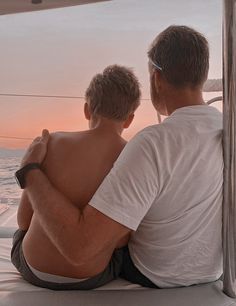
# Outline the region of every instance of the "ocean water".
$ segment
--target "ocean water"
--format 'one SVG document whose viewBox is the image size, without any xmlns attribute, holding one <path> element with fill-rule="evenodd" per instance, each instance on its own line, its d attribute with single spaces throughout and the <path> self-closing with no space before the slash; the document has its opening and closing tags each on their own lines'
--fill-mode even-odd
<svg viewBox="0 0 236 306">
<path fill-rule="evenodd" d="M 0 203 L 10 204 L 15 205 L 17 205 L 21 196 L 22 191 L 17 184 L 14 177 L 14 174 L 19 168 L 21 160 L 21 157 L 15 157 L 13 156 L 9 157 L 5 156 L 7 157 L 0 157 Z"/>
</svg>

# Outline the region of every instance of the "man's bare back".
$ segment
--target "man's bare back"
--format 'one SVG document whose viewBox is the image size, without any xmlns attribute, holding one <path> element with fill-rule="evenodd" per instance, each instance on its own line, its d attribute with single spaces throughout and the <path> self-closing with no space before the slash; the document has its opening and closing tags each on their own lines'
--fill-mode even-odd
<svg viewBox="0 0 236 306">
<path fill-rule="evenodd" d="M 115 161 L 126 144 L 125 140 L 115 132 L 99 128 L 87 131 L 68 133 L 55 133 L 51 138 L 47 156 L 43 166 L 45 172 L 55 187 L 57 189 L 74 203 L 77 207 L 81 209 L 88 203 L 99 186 L 112 167 Z M 38 222 L 37 217 L 33 215 L 29 229 L 24 239 L 23 246 L 24 255 L 28 263 L 37 270 L 52 274 L 77 278 L 89 277 L 100 272 L 106 264 L 107 258 L 102 258 L 93 263 L 87 263 L 76 267 L 70 264 L 59 252 L 46 235 L 43 229 Z"/>
<path fill-rule="evenodd" d="M 78 225 L 86 215 L 92 206 L 82 210 L 90 200 L 112 167 L 127 142 L 120 136 L 124 129 L 129 127 L 134 117 L 134 113 L 139 105 L 141 93 L 138 80 L 131 70 L 125 67 L 114 65 L 104 69 L 103 73 L 94 76 L 85 94 L 84 114 L 89 123 L 89 130 L 81 132 L 61 132 L 51 135 L 45 160 L 42 165 L 42 169 L 60 195 L 69 200 L 69 204 L 78 215 Z M 63 249 L 69 247 L 70 253 L 81 254 L 84 246 L 73 245 L 74 237 L 79 234 L 68 226 L 63 228 L 63 222 L 56 224 L 60 229 L 56 239 L 50 239 L 46 230 L 47 224 L 41 225 L 39 211 L 34 212 L 26 191 L 24 191 L 20 203 L 17 216 L 21 239 L 18 244 L 22 243 L 21 254 L 14 255 L 17 260 L 24 257 L 29 266 L 41 272 L 78 279 L 95 276 L 108 269 L 114 250 L 127 244 L 130 231 L 124 230 L 124 234 L 117 239 L 114 238 L 114 243 L 106 244 L 100 249 L 101 241 L 97 240 L 91 244 L 91 251 L 84 256 L 82 260 L 71 260 L 71 256 L 65 256 Z M 66 213 L 68 205 L 63 212 L 64 205 L 55 213 L 70 224 L 74 214 L 69 217 Z M 93 230 L 97 223 L 91 222 L 85 234 Z M 43 208 L 45 199 L 40 199 L 40 192 L 36 196 Z M 97 216 L 100 211 L 93 209 L 93 215 Z M 62 241 L 63 247 L 59 248 L 57 242 Z M 114 277 L 111 270 L 109 280 Z M 50 212 L 49 221 L 54 217 Z M 61 239 L 66 231 L 66 239 Z M 43 209 L 46 214 L 49 210 Z M 29 269 L 26 264 L 25 270 Z M 25 261 L 21 264 L 25 266 Z"/>
</svg>

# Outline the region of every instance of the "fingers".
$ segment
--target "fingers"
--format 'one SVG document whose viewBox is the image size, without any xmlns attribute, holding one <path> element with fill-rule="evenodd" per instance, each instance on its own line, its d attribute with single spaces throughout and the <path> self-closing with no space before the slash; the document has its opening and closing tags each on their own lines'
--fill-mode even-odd
<svg viewBox="0 0 236 306">
<path fill-rule="evenodd" d="M 45 128 L 42 132 L 42 141 L 47 143 L 50 137 L 49 131 L 46 129 Z"/>
<path fill-rule="evenodd" d="M 37 163 L 41 164 L 44 160 L 47 153 L 47 147 L 50 136 L 49 131 L 45 129 L 45 130 L 42 131 L 42 136 L 38 137 L 35 138 L 29 147 L 24 156 L 21 163 L 21 167 L 22 167 L 30 163 Z"/>
<path fill-rule="evenodd" d="M 33 141 L 33 143 L 42 142 L 43 142 L 47 143 L 49 139 L 50 135 L 48 130 L 46 129 L 45 128 L 42 132 L 42 136 L 40 136 L 36 137 Z"/>
<path fill-rule="evenodd" d="M 42 137 L 48 137 L 49 135 L 49 131 L 47 129 L 43 129 L 42 132 Z"/>
<path fill-rule="evenodd" d="M 33 143 L 39 142 L 41 139 L 41 137 L 40 136 L 36 137 L 33 141 Z"/>
</svg>

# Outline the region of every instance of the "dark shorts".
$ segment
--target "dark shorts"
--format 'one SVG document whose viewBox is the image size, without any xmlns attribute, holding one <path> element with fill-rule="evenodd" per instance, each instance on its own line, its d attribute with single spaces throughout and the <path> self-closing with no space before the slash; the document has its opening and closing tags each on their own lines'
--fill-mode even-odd
<svg viewBox="0 0 236 306">
<path fill-rule="evenodd" d="M 95 276 L 82 281 L 70 283 L 60 283 L 44 281 L 39 278 L 32 272 L 25 259 L 22 248 L 22 242 L 26 232 L 18 229 L 15 233 L 13 239 L 13 245 L 11 253 L 11 260 L 14 265 L 24 279 L 33 285 L 49 289 L 56 290 L 87 290 L 94 289 L 98 287 L 102 286 L 111 281 L 119 277 L 121 277 L 134 283 L 136 283 L 146 287 L 157 288 L 154 284 L 143 275 L 138 270 L 134 265 L 131 259 L 128 248 L 127 246 L 123 248 L 115 250 L 109 263 L 105 270 L 99 274 Z"/>
<path fill-rule="evenodd" d="M 159 288 L 153 283 L 137 269 L 132 260 L 129 251 L 128 246 L 127 246 L 123 248 L 123 260 L 120 274 L 119 276 L 131 282 L 132 283 L 138 284 L 145 287 L 154 288 Z"/>
<path fill-rule="evenodd" d="M 123 249 L 119 249 L 114 252 L 110 262 L 104 271 L 97 275 L 88 279 L 82 281 L 70 283 L 57 283 L 45 281 L 38 278 L 31 270 L 27 264 L 26 260 L 25 260 L 22 248 L 22 241 L 27 231 L 17 230 L 14 235 L 13 240 L 13 245 L 11 253 L 11 260 L 14 265 L 24 279 L 30 283 L 37 286 L 54 290 L 87 290 L 96 288 L 101 286 L 115 279 L 119 276 L 121 270 L 123 258 Z"/>
</svg>

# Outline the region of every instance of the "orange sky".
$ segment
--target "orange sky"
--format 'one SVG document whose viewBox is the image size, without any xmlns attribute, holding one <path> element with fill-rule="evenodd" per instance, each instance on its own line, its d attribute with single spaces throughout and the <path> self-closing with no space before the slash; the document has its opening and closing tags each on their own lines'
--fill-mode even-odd
<svg viewBox="0 0 236 306">
<path fill-rule="evenodd" d="M 171 1 L 151 0 L 147 1 L 131 0 L 122 1 L 114 0 L 108 2 L 63 9 L 21 14 L 0 16 L 0 25 L 1 55 L 0 93 L 84 96 L 85 90 L 94 74 L 100 72 L 108 65 L 116 63 L 132 67 L 139 78 L 142 86 L 143 98 L 149 98 L 149 92 L 147 62 L 147 47 L 159 31 L 171 24 L 185 24 L 193 27 L 205 34 L 209 41 L 211 54 L 209 78 L 221 78 L 221 0 L 181 0 L 181 4 L 177 1 Z M 83 115 L 83 100 L 12 97 L 0 96 L 0 135 L 33 138 L 40 133 L 43 128 L 47 128 L 51 131 L 64 130 L 68 131 L 86 129 L 87 123 Z M 128 139 L 145 126 L 156 123 L 156 115 L 149 101 L 142 101 L 134 122 L 124 135 Z M 0 147 L 19 148 L 27 146 L 30 141 L 7 139 L 0 139 Z"/>
<path fill-rule="evenodd" d="M 83 101 L 78 101 L 53 102 L 39 103 L 34 103 L 33 112 L 32 108 L 28 107 L 27 103 L 23 103 L 24 111 L 22 111 L 20 117 L 12 115 L 11 122 L 17 122 L 15 124 L 3 125 L 0 121 L 0 126 L 1 134 L 8 136 L 15 135 L 19 137 L 26 137 L 33 138 L 40 134 L 42 129 L 46 127 L 50 131 L 68 131 L 83 130 L 88 128 L 88 124 L 83 114 Z M 125 139 L 129 139 L 139 130 L 140 130 L 146 126 L 157 122 L 157 117 L 155 111 L 151 105 L 151 101 L 143 101 L 136 113 L 135 119 L 129 129 L 125 130 L 124 135 Z M 8 140 L 0 138 L 0 147 L 17 148 L 22 148 L 27 146 L 30 142 L 30 140 L 20 140 L 10 139 Z M 0 104 L 0 112 L 2 106 L 4 109 L 4 104 Z M 20 120 L 20 127 L 16 126 Z M 42 115 L 38 116 L 38 114 L 44 114 Z"/>
<path fill-rule="evenodd" d="M 26 137 L 33 138 L 40 134 L 43 128 L 47 128 L 50 132 L 59 131 L 68 131 L 83 130 L 88 128 L 88 124 L 83 114 L 83 101 L 79 100 L 68 101 L 61 102 L 49 101 L 45 103 L 39 102 L 35 100 L 30 108 L 27 102 L 22 102 L 21 105 L 20 119 L 17 113 L 11 117 L 11 122 L 16 122 L 16 124 L 3 125 L 0 121 L 0 129 L 2 134 L 10 136 L 15 134 L 19 137 Z M 149 125 L 157 123 L 157 115 L 150 101 L 143 100 L 135 115 L 135 119 L 129 129 L 125 130 L 123 136 L 128 140 L 138 131 Z M 31 140 L 20 140 L 10 139 L 8 140 L 0 138 L 0 147 L 17 148 L 25 148 L 30 144 Z M 210 99 L 221 94 L 222 93 L 205 93 L 204 96 L 206 100 Z M 221 103 L 215 103 L 214 105 L 221 111 Z M 4 103 L 0 105 L 0 111 L 1 113 L 1 108 L 4 109 Z M 16 126 L 20 120 L 20 127 Z"/>
</svg>

